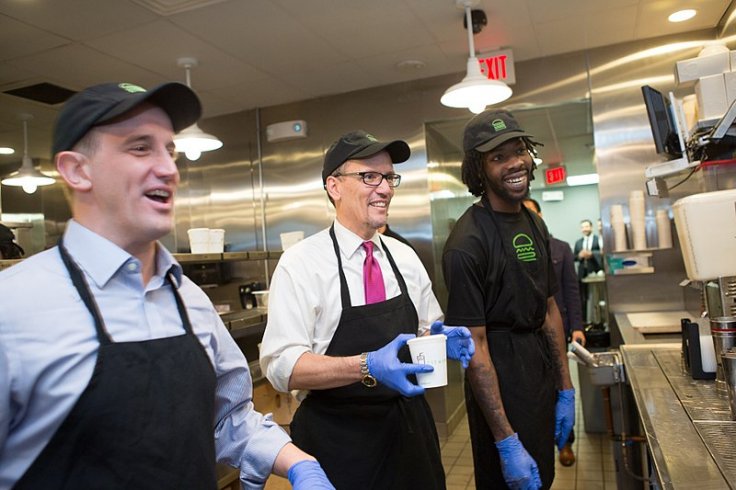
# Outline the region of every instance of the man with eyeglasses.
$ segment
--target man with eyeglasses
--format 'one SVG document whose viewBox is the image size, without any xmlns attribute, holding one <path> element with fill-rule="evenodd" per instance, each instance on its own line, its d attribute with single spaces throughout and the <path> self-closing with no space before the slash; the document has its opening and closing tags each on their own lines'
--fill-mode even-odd
<svg viewBox="0 0 736 490">
<path fill-rule="evenodd" d="M 443 316 L 426 271 L 413 249 L 393 238 L 379 235 L 376 231 L 386 223 L 389 205 L 402 177 L 394 172 L 394 165 L 410 159 L 409 144 L 400 140 L 383 142 L 361 130 L 342 135 L 326 152 L 322 173 L 322 182 L 337 213 L 332 226 L 311 236 L 285 251 L 276 267 L 270 289 L 268 322 L 261 346 L 261 368 L 278 391 L 296 390 L 301 403 L 290 426 L 295 443 L 316 456 L 336 489 L 445 489 L 445 480 L 436 430 L 423 388 L 415 384 L 414 374 L 432 371 L 431 365 L 411 364 L 405 342 L 416 335 L 440 333 L 447 335 L 447 355 L 467 366 L 474 349 L 469 330 L 464 327 L 445 327 L 439 320 Z"/>
</svg>

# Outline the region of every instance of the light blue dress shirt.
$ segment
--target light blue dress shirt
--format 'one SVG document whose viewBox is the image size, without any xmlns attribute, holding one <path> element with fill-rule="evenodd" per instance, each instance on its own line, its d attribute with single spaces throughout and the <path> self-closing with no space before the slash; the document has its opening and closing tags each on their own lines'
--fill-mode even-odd
<svg viewBox="0 0 736 490">
<path fill-rule="evenodd" d="M 98 346 L 93 319 L 73 286 L 56 247 L 31 257 L 0 273 L 0 490 L 8 489 L 20 478 L 50 440 L 88 384 L 95 364 Z M 64 235 L 65 246 L 83 271 L 100 310 L 107 329 L 114 342 L 138 341 L 182 335 L 183 329 L 173 294 L 164 275 L 174 264 L 174 275 L 196 336 L 209 356 L 217 376 L 214 429 L 217 461 L 240 468 L 243 488 L 262 489 L 278 453 L 291 439 L 270 417 L 254 411 L 252 399 L 252 381 L 247 362 L 203 291 L 183 274 L 181 267 L 163 246 L 158 246 L 156 273 L 145 287 L 142 282 L 140 261 L 122 249 L 72 220 Z"/>
</svg>

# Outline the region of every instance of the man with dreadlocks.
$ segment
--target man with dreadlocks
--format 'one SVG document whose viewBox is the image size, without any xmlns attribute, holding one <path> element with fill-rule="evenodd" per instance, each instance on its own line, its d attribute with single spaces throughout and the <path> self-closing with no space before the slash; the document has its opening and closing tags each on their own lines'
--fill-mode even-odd
<svg viewBox="0 0 736 490">
<path fill-rule="evenodd" d="M 488 110 L 474 117 L 464 129 L 462 179 L 472 194 L 481 198 L 458 219 L 446 243 L 443 255 L 443 271 L 449 294 L 445 320 L 448 324 L 469 325 L 477 349 L 465 376 L 465 394 L 474 460 L 477 489 L 528 489 L 549 488 L 554 478 L 554 443 L 563 446 L 574 423 L 574 392 L 568 368 L 563 323 L 553 295 L 558 288 L 549 251 L 549 233 L 543 221 L 523 206 L 535 168 L 533 160 L 538 145 L 508 111 Z"/>
</svg>

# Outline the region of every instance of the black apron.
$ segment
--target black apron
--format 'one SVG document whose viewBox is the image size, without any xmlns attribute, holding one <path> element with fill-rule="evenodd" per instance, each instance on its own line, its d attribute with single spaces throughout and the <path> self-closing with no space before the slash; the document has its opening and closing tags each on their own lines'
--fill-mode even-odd
<svg viewBox="0 0 736 490">
<path fill-rule="evenodd" d="M 503 286 L 497 301 L 507 302 L 519 311 L 529 312 L 529 325 L 500 328 L 489 322 L 486 327 L 489 352 L 496 371 L 505 412 L 512 428 L 517 432 L 524 447 L 537 464 L 544 489 L 550 488 L 554 477 L 554 435 L 557 388 L 556 373 L 548 341 L 541 327 L 545 319 L 547 298 L 537 292 L 529 290 L 522 267 L 514 252 L 506 246 L 499 223 L 485 195 L 481 201 L 488 212 L 500 238 L 506 260 L 506 266 L 503 271 Z M 476 488 L 485 490 L 507 488 L 502 472 L 499 455 L 488 425 L 466 376 L 465 392 L 475 471 Z M 547 268 L 548 252 L 542 233 L 526 208 L 522 205 L 522 212 L 527 213 L 540 257 L 538 263 Z"/>
<path fill-rule="evenodd" d="M 113 342 L 106 329 L 98 308 L 81 271 L 60 240 L 59 251 L 76 289 L 93 317 L 100 346 L 90 382 L 60 427 L 14 488 L 34 490 L 66 489 L 70 490 L 161 489 L 215 489 L 214 408 L 216 376 L 206 352 L 193 333 L 183 302 L 169 272 L 167 276 L 186 333 L 180 336 L 135 342 Z"/>
<path fill-rule="evenodd" d="M 316 457 L 337 490 L 380 489 L 445 489 L 445 480 L 437 433 L 428 404 L 423 396 L 408 398 L 382 385 L 369 388 L 358 382 L 346 386 L 322 390 L 312 390 L 299 407 L 291 424 L 291 435 L 295 444 Z M 330 232 L 338 262 L 343 311 L 337 328 L 325 354 L 333 356 L 350 356 L 379 349 L 391 341 L 400 333 L 416 333 L 418 317 L 407 291 L 406 285 L 388 249 L 383 247 L 400 287 L 401 294 L 383 302 L 352 307 L 333 225 Z M 411 362 L 406 345 L 400 352 L 399 357 L 403 362 Z"/>
</svg>

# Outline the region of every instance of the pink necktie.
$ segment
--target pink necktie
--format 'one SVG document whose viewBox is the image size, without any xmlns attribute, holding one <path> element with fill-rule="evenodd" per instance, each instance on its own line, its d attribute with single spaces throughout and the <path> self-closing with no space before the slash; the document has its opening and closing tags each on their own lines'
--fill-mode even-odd
<svg viewBox="0 0 736 490">
<path fill-rule="evenodd" d="M 372 241 L 367 241 L 362 244 L 366 252 L 366 256 L 363 267 L 365 299 L 366 304 L 370 304 L 385 301 L 386 297 L 384 284 L 380 266 L 378 262 L 373 255 L 373 249 L 374 245 Z"/>
</svg>

